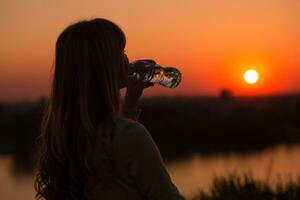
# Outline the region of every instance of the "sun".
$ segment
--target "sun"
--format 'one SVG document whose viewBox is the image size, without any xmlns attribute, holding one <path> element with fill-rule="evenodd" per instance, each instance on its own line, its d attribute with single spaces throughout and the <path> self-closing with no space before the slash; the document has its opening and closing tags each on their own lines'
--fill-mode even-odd
<svg viewBox="0 0 300 200">
<path fill-rule="evenodd" d="M 247 70 L 244 74 L 244 79 L 246 83 L 250 84 L 254 84 L 258 81 L 259 77 L 259 75 L 257 71 L 252 69 Z"/>
</svg>

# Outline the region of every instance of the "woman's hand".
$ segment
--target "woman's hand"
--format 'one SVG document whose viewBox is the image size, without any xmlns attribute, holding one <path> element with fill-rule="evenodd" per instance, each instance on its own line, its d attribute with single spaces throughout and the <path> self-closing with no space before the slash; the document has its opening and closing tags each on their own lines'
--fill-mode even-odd
<svg viewBox="0 0 300 200">
<path fill-rule="evenodd" d="M 144 89 L 150 87 L 154 85 L 153 83 L 149 82 L 144 82 L 140 80 L 135 80 L 129 79 L 127 83 L 127 85 L 125 97 L 123 105 L 123 107 L 125 107 L 128 109 L 136 109 L 138 105 L 138 102 L 142 94 Z"/>
</svg>

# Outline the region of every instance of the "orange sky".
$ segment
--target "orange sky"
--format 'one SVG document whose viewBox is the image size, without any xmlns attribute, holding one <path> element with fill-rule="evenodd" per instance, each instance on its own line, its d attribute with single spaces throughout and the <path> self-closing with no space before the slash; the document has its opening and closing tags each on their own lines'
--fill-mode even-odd
<svg viewBox="0 0 300 200">
<path fill-rule="evenodd" d="M 175 66 L 179 68 L 183 75 L 182 85 L 175 89 L 167 89 L 157 86 L 145 91 L 146 95 L 161 94 L 174 95 L 178 94 L 189 95 L 217 95 L 221 88 L 228 88 L 238 95 L 249 95 L 296 92 L 300 90 L 300 0 L 194 0 L 182 1 L 166 0 L 162 1 L 156 0 L 147 1 L 129 0 L 79 0 L 0 0 L 0 101 L 32 100 L 48 94 L 49 88 L 49 77 L 53 59 L 55 42 L 58 35 L 67 25 L 81 19 L 95 17 L 104 17 L 110 19 L 120 25 L 126 34 L 128 40 L 126 51 L 130 59 L 151 58 L 163 65 Z M 243 72 L 249 68 L 256 68 L 260 74 L 260 79 L 258 83 L 250 86 L 243 82 Z"/>
</svg>

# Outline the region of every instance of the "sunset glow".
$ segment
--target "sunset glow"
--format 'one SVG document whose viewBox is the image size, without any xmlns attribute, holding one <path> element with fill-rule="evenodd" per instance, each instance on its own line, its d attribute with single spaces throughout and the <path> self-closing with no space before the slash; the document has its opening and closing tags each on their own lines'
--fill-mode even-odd
<svg viewBox="0 0 300 200">
<path fill-rule="evenodd" d="M 126 51 L 130 61 L 138 59 L 152 59 L 162 66 L 170 66 L 178 68 L 181 72 L 183 78 L 181 83 L 176 89 L 168 89 L 157 85 L 146 90 L 143 94 L 147 96 L 160 95 L 182 95 L 186 96 L 207 95 L 218 95 L 223 87 L 238 95 L 260 95 L 296 92 L 300 92 L 300 35 L 300 0 L 255 0 L 243 1 L 239 0 L 175 1 L 133 1 L 129 2 L 116 0 L 104 1 L 91 0 L 87 2 L 82 0 L 70 1 L 64 0 L 58 1 L 12 0 L 1 0 L 0 24 L 1 28 L 0 39 L 0 101 L 34 100 L 40 97 L 49 95 L 51 75 L 51 69 L 53 65 L 56 39 L 63 29 L 72 23 L 84 19 L 99 17 L 107 18 L 115 22 L 124 30 L 127 39 Z M 261 68 L 255 68 L 260 74 L 260 78 L 255 87 L 245 87 L 243 76 L 249 65 L 256 65 Z"/>
</svg>

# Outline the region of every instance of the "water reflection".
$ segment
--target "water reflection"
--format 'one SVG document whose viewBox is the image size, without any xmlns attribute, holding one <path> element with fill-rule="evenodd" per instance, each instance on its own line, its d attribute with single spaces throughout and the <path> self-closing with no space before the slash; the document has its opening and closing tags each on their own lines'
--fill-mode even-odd
<svg viewBox="0 0 300 200">
<path fill-rule="evenodd" d="M 186 197 L 191 197 L 201 189 L 207 191 L 209 188 L 213 178 L 217 176 L 225 176 L 234 173 L 240 174 L 247 173 L 251 173 L 256 180 L 267 180 L 272 186 L 278 181 L 282 181 L 284 182 L 291 179 L 296 179 L 300 174 L 300 146 L 289 147 L 283 146 L 277 146 L 277 147 L 263 151 L 259 153 L 255 153 L 243 155 L 232 154 L 228 156 L 220 155 L 209 157 L 204 157 L 197 155 L 192 155 L 189 159 L 168 163 L 168 168 L 173 180 L 181 191 Z"/>
<path fill-rule="evenodd" d="M 187 197 L 191 197 L 201 189 L 207 191 L 212 181 L 213 177 L 218 176 L 225 176 L 233 172 L 238 174 L 247 173 L 251 173 L 253 177 L 260 180 L 264 180 L 269 179 L 270 184 L 274 184 L 279 178 L 283 181 L 296 178 L 300 173 L 300 146 L 289 147 L 283 146 L 277 146 L 277 147 L 257 153 L 242 155 L 233 154 L 229 155 L 219 155 L 207 157 L 200 156 L 196 154 L 184 160 L 180 160 L 167 163 L 167 168 L 174 182 L 182 193 Z M 32 175 L 15 176 L 14 171 L 12 166 L 14 162 L 12 156 L 0 156 L 0 194 L 1 200 L 34 200 L 33 177 Z"/>
<path fill-rule="evenodd" d="M 34 198 L 33 180 L 33 176 L 26 173 L 21 176 L 20 175 L 16 176 L 13 164 L 14 162 L 13 158 L 14 157 L 5 155 L 5 156 L 1 155 L 0 158 L 0 199 L 3 200 L 33 200 Z"/>
</svg>

